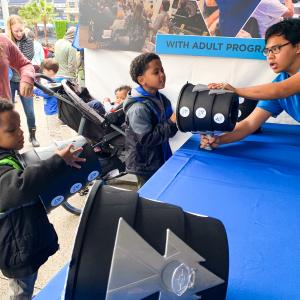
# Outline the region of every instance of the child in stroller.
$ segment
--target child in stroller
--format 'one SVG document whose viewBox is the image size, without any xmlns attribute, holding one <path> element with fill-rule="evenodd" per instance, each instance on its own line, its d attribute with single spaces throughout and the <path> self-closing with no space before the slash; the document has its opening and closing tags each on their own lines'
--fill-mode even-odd
<svg viewBox="0 0 300 300">
<path fill-rule="evenodd" d="M 103 105 L 107 113 L 108 112 L 114 112 L 119 109 L 122 108 L 122 105 L 125 100 L 126 99 L 128 94 L 131 90 L 131 87 L 127 85 L 123 85 L 115 89 L 115 100 L 112 102 L 109 98 L 105 98 L 103 101 Z"/>
<path fill-rule="evenodd" d="M 125 132 L 122 125 L 123 125 L 125 118 L 124 112 L 121 108 L 111 113 L 98 113 L 87 104 L 93 99 L 86 88 L 82 88 L 77 84 L 68 80 L 64 80 L 58 84 L 53 84 L 53 88 L 48 88 L 42 85 L 38 81 L 39 78 L 45 78 L 52 83 L 52 79 L 42 74 L 37 74 L 36 77 L 35 85 L 46 93 L 55 96 L 58 100 L 58 113 L 59 119 L 79 134 L 86 138 L 94 149 L 97 147 L 97 155 L 102 169 L 101 178 L 105 180 L 114 178 L 125 175 Z M 71 206 L 67 208 L 69 202 L 65 202 L 63 207 L 75 214 L 77 209 Z M 105 112 L 104 107 L 102 112 Z"/>
</svg>

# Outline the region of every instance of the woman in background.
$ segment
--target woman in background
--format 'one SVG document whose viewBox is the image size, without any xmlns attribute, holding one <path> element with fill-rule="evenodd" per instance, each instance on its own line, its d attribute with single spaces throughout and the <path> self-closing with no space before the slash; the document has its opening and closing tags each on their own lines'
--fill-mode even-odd
<svg viewBox="0 0 300 300">
<path fill-rule="evenodd" d="M 11 15 L 7 21 L 7 32 L 8 36 L 12 42 L 16 44 L 19 49 L 26 58 L 31 61 L 34 55 L 34 45 L 33 40 L 27 37 L 25 33 L 25 25 L 21 17 L 17 15 Z M 15 94 L 18 90 L 23 107 L 27 119 L 27 123 L 29 131 L 29 142 L 31 142 L 34 147 L 39 147 L 40 145 L 35 136 L 36 130 L 35 118 L 33 100 L 33 96 L 26 97 L 22 96 L 20 92 L 20 78 L 19 74 L 15 71 L 13 71 L 13 76 L 10 81 L 12 102 L 15 102 Z"/>
</svg>

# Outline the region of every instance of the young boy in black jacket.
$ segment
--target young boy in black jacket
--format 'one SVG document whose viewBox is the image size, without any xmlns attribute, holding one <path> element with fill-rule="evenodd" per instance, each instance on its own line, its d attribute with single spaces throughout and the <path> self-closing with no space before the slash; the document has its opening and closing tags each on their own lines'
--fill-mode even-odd
<svg viewBox="0 0 300 300">
<path fill-rule="evenodd" d="M 158 91 L 165 87 L 166 76 L 159 56 L 154 53 L 144 53 L 135 58 L 132 62 L 130 68 L 130 74 L 132 78 L 139 86 L 131 91 L 123 104 L 123 106 L 126 116 L 126 145 L 128 153 L 128 157 L 126 160 L 126 168 L 128 172 L 136 175 L 138 180 L 138 187 L 141 187 L 169 158 L 172 154 L 169 143 L 169 138 L 174 136 L 177 131 L 176 120 L 176 116 L 172 109 L 170 101 L 162 94 Z"/>
<path fill-rule="evenodd" d="M 59 248 L 57 235 L 52 225 L 49 221 L 45 210 L 42 203 L 39 198 L 39 194 L 46 189 L 51 179 L 59 175 L 68 165 L 74 167 L 80 168 L 79 162 L 86 160 L 75 155 L 83 149 L 79 148 L 72 151 L 72 145 L 57 151 L 53 157 L 36 164 L 23 169 L 17 158 L 15 151 L 22 149 L 24 142 L 23 130 L 20 127 L 20 117 L 10 102 L 4 100 L 0 100 L 0 268 L 3 274 L 9 278 L 10 294 L 10 299 L 31 299 L 39 267 L 47 261 L 48 257 L 54 254 Z"/>
</svg>

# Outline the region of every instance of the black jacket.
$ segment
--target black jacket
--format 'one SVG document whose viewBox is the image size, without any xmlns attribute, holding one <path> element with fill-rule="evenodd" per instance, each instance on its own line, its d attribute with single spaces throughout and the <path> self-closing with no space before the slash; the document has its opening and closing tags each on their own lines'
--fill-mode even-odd
<svg viewBox="0 0 300 300">
<path fill-rule="evenodd" d="M 159 92 L 154 96 L 146 92 L 142 87 L 138 87 L 129 94 L 123 106 L 126 116 L 126 147 L 128 155 L 126 162 L 126 170 L 130 173 L 142 176 L 152 176 L 164 163 L 172 155 L 169 143 L 169 138 L 174 136 L 177 131 L 176 124 L 168 120 L 173 113 L 170 101 L 164 95 Z"/>
<path fill-rule="evenodd" d="M 23 170 L 18 170 L 11 166 L 7 165 L 0 165 L 0 268 L 4 275 L 10 278 L 18 278 L 27 276 L 36 272 L 41 265 L 47 261 L 48 257 L 54 254 L 59 249 L 57 235 L 52 225 L 49 221 L 45 210 L 42 203 L 39 199 L 39 193 L 47 188 L 51 182 L 51 179 L 58 175 L 66 166 L 65 162 L 56 154 L 51 158 L 40 162 L 40 163 L 27 167 Z M 9 155 L 15 157 L 15 153 L 0 149 L 0 160 Z M 9 210 L 11 212 L 4 216 Z"/>
</svg>

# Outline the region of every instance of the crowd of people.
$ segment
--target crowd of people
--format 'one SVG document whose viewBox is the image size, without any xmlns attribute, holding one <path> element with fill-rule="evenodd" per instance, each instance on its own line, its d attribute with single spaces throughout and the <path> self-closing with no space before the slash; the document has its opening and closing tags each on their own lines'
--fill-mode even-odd
<svg viewBox="0 0 300 300">
<path fill-rule="evenodd" d="M 16 100 L 16 93 L 19 96 L 26 116 L 29 133 L 29 140 L 35 148 L 40 146 L 35 133 L 37 129 L 34 108 L 34 104 L 32 92 L 32 88 L 34 77 L 30 74 L 31 76 L 27 75 L 29 71 L 23 75 L 24 72 L 20 72 L 20 67 L 22 71 L 26 67 L 21 65 L 15 66 L 16 61 L 27 66 L 27 71 L 29 69 L 29 61 L 31 62 L 31 73 L 32 71 L 32 66 L 34 67 L 34 71 L 39 71 L 44 60 L 51 56 L 49 50 L 45 51 L 41 44 L 36 40 L 33 33 L 26 25 L 20 16 L 16 15 L 11 15 L 7 21 L 7 37 L 12 43 L 7 42 L 4 34 L 0 35 L 4 44 L 8 44 L 7 50 L 13 47 L 15 52 L 11 53 L 12 61 L 10 64 L 11 69 L 7 66 L 2 66 L 6 68 L 4 73 L 5 80 L 10 80 L 9 85 L 6 84 L 1 91 L 1 97 L 12 100 L 14 104 Z M 69 78 L 69 76 L 76 78 L 76 51 L 73 47 L 74 51 L 75 63 L 70 65 L 69 50 L 72 46 L 68 40 L 70 29 L 66 34 L 66 38 L 61 40 L 66 40 L 65 47 L 64 49 L 60 49 L 58 44 L 57 56 L 57 60 L 61 66 L 61 74 Z M 13 46 L 16 46 L 24 56 L 21 57 L 20 55 Z M 24 93 L 24 85 L 27 89 L 28 92 Z M 66 65 L 72 72 L 65 69 Z M 72 28 L 73 36 L 74 38 L 74 28 Z M 11 88 L 9 94 L 7 87 Z M 20 56 L 20 62 L 16 59 Z M 28 61 L 24 61 L 24 57 L 28 59 Z M 57 44 L 61 43 L 57 40 Z M 66 51 L 68 55 L 64 55 Z"/>
<path fill-rule="evenodd" d="M 169 15 L 170 5 L 170 1 L 163 0 L 158 15 L 154 16 L 154 9 L 153 4 L 148 4 L 141 1 L 111 1 L 103 0 L 95 1 L 85 0 L 80 2 L 80 10 L 84 12 L 81 19 L 82 29 L 84 26 L 88 27 L 88 39 L 89 43 L 96 43 L 100 48 L 119 49 L 123 49 L 135 51 L 141 51 L 145 46 L 145 42 L 155 43 L 155 34 L 160 31 L 171 32 L 171 16 Z"/>
<path fill-rule="evenodd" d="M 39 267 L 58 250 L 58 243 L 56 234 L 39 199 L 39 194 L 53 177 L 66 168 L 74 167 L 78 169 L 85 160 L 77 155 L 82 149 L 71 149 L 71 145 L 57 151 L 55 155 L 49 159 L 23 169 L 14 152 L 23 149 L 24 137 L 20 124 L 20 115 L 14 110 L 13 101 L 18 91 L 24 108 L 30 133 L 30 140 L 34 146 L 39 146 L 35 134 L 36 127 L 33 106 L 33 91 L 41 96 L 40 91 L 33 90 L 34 75 L 35 71 L 32 61 L 34 57 L 34 42 L 25 32 L 25 24 L 19 16 L 11 16 L 8 21 L 8 36 L 0 33 L 0 185 L 1 189 L 0 212 L 0 269 L 9 279 L 10 293 L 11 299 L 31 299 Z M 122 103 L 125 114 L 125 125 L 127 153 L 126 166 L 127 172 L 137 176 L 139 188 L 172 156 L 169 139 L 177 133 L 176 116 L 167 97 L 159 91 L 165 87 L 166 77 L 160 57 L 154 53 L 143 53 L 134 58 L 131 63 L 129 72 L 137 87 L 121 86 L 115 90 L 116 101 L 108 101 L 107 111 L 111 111 Z M 201 147 L 205 148 L 209 145 L 214 148 L 243 138 L 254 131 L 272 115 L 276 116 L 284 110 L 300 123 L 300 73 L 300 19 L 288 19 L 273 25 L 266 31 L 264 53 L 272 70 L 278 75 L 273 83 L 256 87 L 236 88 L 228 84 L 218 83 L 210 83 L 209 88 L 225 88 L 247 98 L 263 99 L 249 117 L 237 124 L 233 132 L 216 137 L 202 136 Z M 54 58 L 44 58 L 39 66 L 44 74 L 57 81 L 59 76 L 76 79 L 76 52 L 71 51 L 71 41 L 74 36 L 74 28 L 70 28 L 62 41 L 58 41 L 55 47 Z M 57 99 L 42 94 L 45 100 L 45 112 L 49 126 L 54 123 L 53 131 L 57 130 Z M 63 62 L 63 51 L 68 52 L 71 57 Z M 12 77 L 9 81 L 9 68 L 13 69 Z"/>
</svg>

